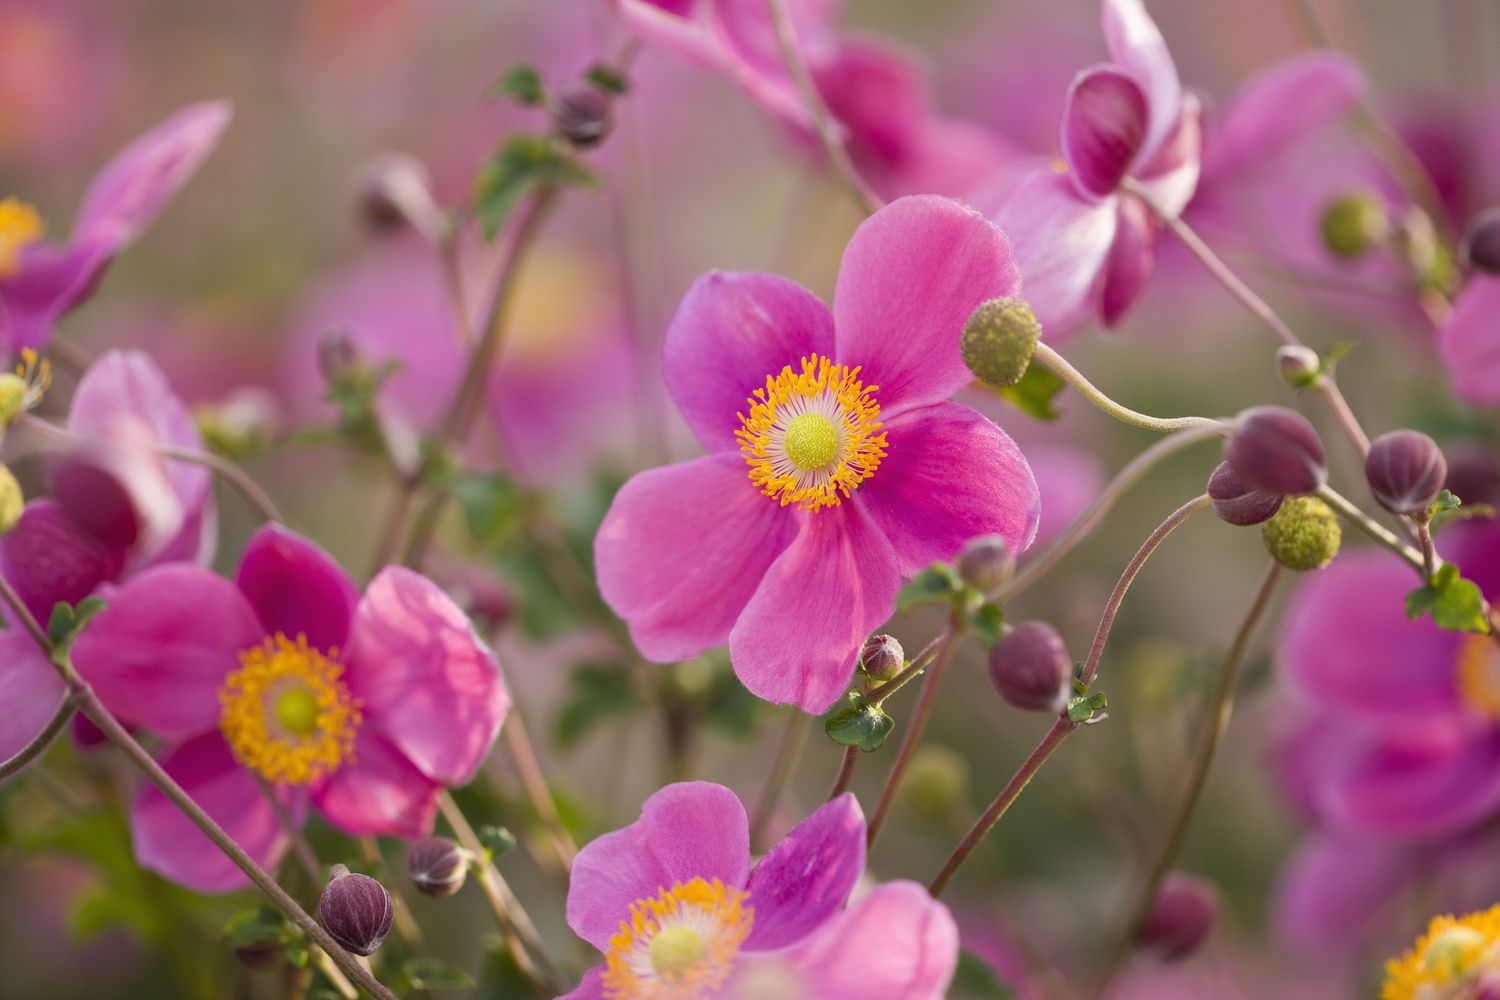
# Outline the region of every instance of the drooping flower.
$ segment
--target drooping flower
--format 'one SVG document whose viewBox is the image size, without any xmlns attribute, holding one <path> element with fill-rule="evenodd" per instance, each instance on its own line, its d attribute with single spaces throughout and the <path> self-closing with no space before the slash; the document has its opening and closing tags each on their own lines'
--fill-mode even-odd
<svg viewBox="0 0 1500 1000">
<path fill-rule="evenodd" d="M 594 543 L 601 592 L 647 657 L 662 662 L 680 660 L 727 641 L 736 673 L 756 696 L 819 714 L 844 693 L 864 639 L 892 613 L 900 581 L 939 559 L 951 559 L 972 536 L 997 533 L 1018 554 L 1034 535 L 1039 507 L 1035 482 L 1023 456 L 1007 435 L 981 415 L 948 399 L 972 379 L 958 349 L 963 324 L 980 302 L 1017 292 L 1019 281 L 1004 235 L 975 212 L 945 198 L 918 195 L 893 202 L 861 225 L 845 251 L 831 310 L 795 283 L 764 273 L 710 273 L 691 286 L 666 334 L 663 365 L 668 390 L 709 455 L 639 474 L 619 490 Z"/>
<path fill-rule="evenodd" d="M 330 556 L 303 538 L 275 525 L 253 536 L 233 583 L 195 566 L 175 562 L 143 572 L 108 594 L 109 607 L 93 620 L 75 646 L 75 664 L 110 710 L 127 723 L 157 732 L 168 742 L 161 759 L 168 772 L 259 862 L 270 865 L 285 851 L 288 840 L 258 782 L 268 782 L 295 822 L 304 814 L 309 798 L 334 825 L 351 833 L 421 835 L 431 831 L 440 787 L 467 783 L 483 760 L 508 710 L 509 697 L 492 654 L 474 634 L 465 616 L 434 584 L 410 570 L 389 566 L 361 594 Z M 141 865 L 200 891 L 223 891 L 243 884 L 243 875 L 154 786 L 143 791 L 130 813 L 136 854 Z"/>
<path fill-rule="evenodd" d="M 0 342 L 13 349 L 40 346 L 50 337 L 55 321 L 89 296 L 109 261 L 135 239 L 214 149 L 232 113 L 226 101 L 190 105 L 127 146 L 96 176 L 85 195 L 67 243 L 59 244 L 44 239 L 44 223 L 34 209 L 12 197 L 0 201 Z"/>
<path fill-rule="evenodd" d="M 565 1000 L 768 1000 L 798 996 L 826 1000 L 937 1000 L 943 996 L 957 963 L 958 931 L 947 909 L 913 882 L 884 883 L 844 908 L 865 862 L 865 821 L 855 798 L 847 793 L 827 803 L 796 827 L 752 868 L 746 811 L 732 791 L 714 783 L 691 782 L 669 785 L 648 798 L 636 823 L 587 844 L 574 861 L 566 915 L 574 932 L 604 953 L 604 959 Z"/>
</svg>

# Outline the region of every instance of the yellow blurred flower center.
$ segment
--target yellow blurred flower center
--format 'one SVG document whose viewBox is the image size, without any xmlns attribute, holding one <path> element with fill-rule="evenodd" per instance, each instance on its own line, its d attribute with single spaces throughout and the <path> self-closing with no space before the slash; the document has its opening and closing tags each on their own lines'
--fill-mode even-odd
<svg viewBox="0 0 1500 1000">
<path fill-rule="evenodd" d="M 21 251 L 42 237 L 44 229 L 40 216 L 31 205 L 12 197 L 0 199 L 0 277 L 9 277 L 19 272 Z"/>
<path fill-rule="evenodd" d="M 1471 913 L 1462 917 L 1438 916 L 1431 921 L 1426 932 L 1405 954 L 1388 962 L 1380 1000 L 1466 1000 L 1473 995 L 1476 977 L 1483 972 L 1500 973 L 1500 905 L 1486 911 Z"/>
<path fill-rule="evenodd" d="M 1455 660 L 1456 682 L 1461 699 L 1469 708 L 1483 715 L 1500 721 L 1500 653 L 1491 637 L 1486 635 L 1469 635 L 1464 638 Z"/>
<path fill-rule="evenodd" d="M 603 992 L 607 1000 L 698 1000 L 716 995 L 730 975 L 732 964 L 753 925 L 753 911 L 743 905 L 748 893 L 725 886 L 721 881 L 698 878 L 660 890 L 656 896 L 642 899 L 631 905 L 631 920 L 622 922 L 619 932 L 611 938 L 602 979 Z"/>
</svg>

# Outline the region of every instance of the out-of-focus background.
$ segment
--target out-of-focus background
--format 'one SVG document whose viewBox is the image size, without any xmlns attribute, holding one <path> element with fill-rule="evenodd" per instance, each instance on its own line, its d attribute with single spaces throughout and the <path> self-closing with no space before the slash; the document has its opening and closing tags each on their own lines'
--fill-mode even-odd
<svg viewBox="0 0 1500 1000">
<path fill-rule="evenodd" d="M 363 573 L 392 488 L 383 464 L 298 429 L 331 422 L 315 360 L 321 335 L 368 327 L 367 354 L 407 357 L 397 382 L 404 412 L 417 424 L 439 412 L 441 378 L 421 374 L 454 350 L 434 258 L 415 237 L 373 232 L 358 212 L 361 172 L 382 152 L 409 152 L 429 168 L 440 203 L 458 201 L 507 130 L 545 127 L 544 115 L 491 96 L 490 86 L 517 62 L 561 83 L 619 51 L 624 36 L 601 0 L 130 0 L 0 0 L 0 194 L 25 197 L 61 236 L 88 180 L 118 147 L 179 107 L 209 97 L 232 100 L 235 118 L 220 149 L 60 334 L 88 351 L 129 344 L 150 351 L 190 403 L 268 408 L 288 441 L 248 465 L 301 530 Z M 673 63 L 648 47 L 633 62 L 615 133 L 591 159 L 605 187 L 569 193 L 525 270 L 498 393 L 477 447 L 585 543 L 611 489 L 633 470 L 697 453 L 660 390 L 655 350 L 677 299 L 695 275 L 712 268 L 777 271 L 829 296 L 842 247 L 859 218 L 811 153 L 719 77 Z M 972 950 L 1001 966 L 1025 995 L 1047 995 L 1027 966 L 1087 967 L 1118 920 L 1141 850 L 1183 774 L 1197 703 L 1265 564 L 1257 535 L 1202 518 L 1173 538 L 1131 592 L 1102 672 L 1111 718 L 1074 738 L 1040 776 L 948 894 Z M 220 929 L 249 898 L 197 898 L 134 868 L 116 808 L 132 778 L 103 751 L 70 746 L 0 792 L 0 998 L 269 996 L 267 985 L 229 962 Z M 1432 910 L 1422 889 L 1370 900 L 1388 916 L 1374 933 L 1310 949 L 1277 919 L 1278 881 L 1306 826 L 1274 779 L 1268 749 L 1290 710 L 1271 657 L 1276 614 L 1255 639 L 1234 720 L 1178 866 L 1214 881 L 1223 895 L 1223 918 L 1204 950 L 1174 967 L 1139 959 L 1120 997 L 1367 996 L 1382 957 L 1415 934 Z M 619 651 L 503 532 L 477 540 L 456 513 L 440 534 L 439 579 L 506 606 L 496 646 L 579 839 L 625 824 L 665 777 L 660 720 L 608 685 Z M 1500 199 L 1500 152 L 1453 153 L 1459 144 L 1500 146 L 1500 130 L 1471 127 L 1500 102 L 1500 6 L 1490 0 L 1323 0 L 1315 5 L 1329 34 L 1371 77 L 1373 105 L 1431 162 L 1466 165 L 1435 179 L 1457 215 Z M 1019 149 L 1051 153 L 1067 82 L 1104 53 L 1096 4 L 1084 0 L 848 0 L 844 20 L 920 52 L 942 110 L 993 130 Z M 1168 239 L 1157 278 L 1116 331 L 1086 327 L 1061 345 L 1068 357 L 1119 400 L 1149 413 L 1225 415 L 1261 402 L 1298 405 L 1273 367 L 1274 340 Z M 1421 319 L 1408 305 L 1328 293 L 1267 264 L 1264 247 L 1226 253 L 1318 349 L 1347 338 L 1361 344 L 1339 367 L 1346 393 L 1372 433 L 1406 425 L 1493 453 L 1491 415 L 1457 407 Z M 874 877 L 927 879 L 1048 724 L 996 699 L 973 645 L 953 668 L 916 775 L 869 867 Z M 1081 658 L 1115 574 L 1153 525 L 1202 486 L 1217 457 L 1212 444 L 1176 459 L 1131 492 L 1090 541 L 1007 613 L 1054 622 Z M 1150 0 L 1183 77 L 1214 108 L 1254 73 L 1308 47 L 1289 6 L 1267 0 Z M 1062 396 L 1063 419 L 1049 425 L 975 395 L 1032 457 L 1043 487 L 1044 531 L 1054 531 L 1150 439 Z M 691 749 L 691 770 L 756 800 L 786 716 L 739 691 L 721 653 L 675 668 L 672 683 L 713 710 Z M 1248 197 L 1308 210 L 1279 212 L 1267 237 L 1293 261 L 1315 244 L 1318 199 L 1361 184 L 1369 160 L 1350 128 L 1339 127 Z M 443 958 L 479 974 L 489 926 L 473 887 L 454 899 L 413 904 Z M 815 731 L 775 822 L 784 829 L 823 801 L 842 752 Z M 506 870 L 557 948 L 574 953 L 557 885 L 519 851 Z M 496 792 L 472 792 L 519 832 L 532 824 L 506 763 L 496 758 Z M 229 569 L 254 522 L 228 497 L 218 560 Z M 1322 412 L 1306 406 L 1329 442 L 1334 481 L 1358 485 L 1357 468 Z M 942 626 L 936 612 L 898 617 L 892 631 L 915 651 Z M 863 762 L 853 784 L 869 809 L 894 748 Z M 1500 892 L 1494 862 L 1473 872 L 1475 895 Z M 903 723 L 909 698 L 889 706 Z"/>
</svg>

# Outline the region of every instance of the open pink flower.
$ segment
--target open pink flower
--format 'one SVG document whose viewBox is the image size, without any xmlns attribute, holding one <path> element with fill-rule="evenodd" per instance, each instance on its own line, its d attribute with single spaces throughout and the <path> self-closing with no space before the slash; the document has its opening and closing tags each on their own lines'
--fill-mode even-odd
<svg viewBox="0 0 1500 1000">
<path fill-rule="evenodd" d="M 422 835 L 432 828 L 439 787 L 466 784 L 485 757 L 510 705 L 494 658 L 460 611 L 430 580 L 400 567 L 386 568 L 361 595 L 332 558 L 304 538 L 270 525 L 252 537 L 233 583 L 191 564 L 154 567 L 107 594 L 108 608 L 90 623 L 75 647 L 75 664 L 110 709 L 125 722 L 156 732 L 169 741 L 161 759 L 165 768 L 259 862 L 270 865 L 284 852 L 288 840 L 256 780 L 269 782 L 295 821 L 305 813 L 309 797 L 335 826 L 355 834 Z M 130 816 L 140 864 L 200 891 L 223 891 L 243 884 L 243 875 L 159 792 L 150 786 L 137 799 Z"/>
<path fill-rule="evenodd" d="M 572 870 L 566 916 L 572 929 L 606 956 L 564 1000 L 605 1000 L 610 997 L 649 996 L 669 1000 L 764 1000 L 775 997 L 826 1000 L 940 1000 L 957 966 L 958 930 L 948 910 L 914 882 L 887 882 L 844 909 L 865 862 L 865 822 L 855 797 L 847 793 L 827 803 L 796 827 L 751 869 L 747 813 L 732 791 L 715 783 L 691 782 L 666 786 L 647 800 L 636 823 L 596 839 L 579 853 Z"/>
<path fill-rule="evenodd" d="M 955 201 L 918 195 L 891 203 L 859 227 L 844 253 L 831 311 L 802 287 L 774 275 L 712 272 L 691 286 L 666 333 L 663 366 L 668 389 L 708 456 L 635 475 L 617 494 L 595 541 L 599 588 L 647 658 L 667 663 L 727 642 L 740 680 L 762 699 L 821 713 L 844 693 L 865 637 L 891 615 L 900 581 L 939 559 L 952 558 L 967 538 L 998 533 L 1019 553 L 1035 534 L 1039 508 L 1036 485 L 1023 455 L 1007 435 L 976 412 L 948 399 L 972 380 L 957 346 L 964 322 L 981 301 L 1017 293 L 1019 281 L 1005 237 L 990 222 Z"/>
<path fill-rule="evenodd" d="M 230 118 L 230 107 L 225 101 L 190 105 L 127 146 L 96 177 L 86 193 L 67 244 L 44 241 L 39 218 L 27 207 L 10 198 L 0 203 L 0 341 L 12 348 L 41 346 L 50 336 L 54 323 L 91 293 L 106 265 L 141 232 L 212 151 Z"/>
</svg>

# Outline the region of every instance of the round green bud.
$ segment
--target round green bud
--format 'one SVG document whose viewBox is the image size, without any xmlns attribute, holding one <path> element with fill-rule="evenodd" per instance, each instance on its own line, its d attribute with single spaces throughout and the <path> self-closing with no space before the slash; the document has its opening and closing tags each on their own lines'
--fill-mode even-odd
<svg viewBox="0 0 1500 1000">
<path fill-rule="evenodd" d="M 1315 351 L 1302 345 L 1285 345 L 1278 350 L 1276 357 L 1278 372 L 1285 383 L 1294 388 L 1305 388 L 1312 385 L 1318 378 L 1321 373 L 1321 359 Z"/>
<path fill-rule="evenodd" d="M 1341 527 L 1334 512 L 1321 500 L 1312 496 L 1286 497 L 1275 515 L 1262 526 L 1262 536 L 1268 552 L 1283 566 L 1298 571 L 1319 569 L 1327 565 L 1338 552 L 1341 541 Z"/>
<path fill-rule="evenodd" d="M 8 533 L 14 528 L 22 515 L 25 499 L 21 486 L 8 467 L 0 464 L 0 535 Z"/>
<path fill-rule="evenodd" d="M 984 302 L 971 314 L 964 327 L 961 342 L 962 355 L 966 364 L 977 379 L 992 387 L 1001 388 L 1016 384 L 1026 372 L 1041 334 L 1041 325 L 1030 307 L 1020 299 L 1003 297 Z"/>
<path fill-rule="evenodd" d="M 912 760 L 902 786 L 905 804 L 918 817 L 935 822 L 943 820 L 964 804 L 969 784 L 969 767 L 964 758 L 952 750 L 941 746 L 930 745 L 920 748 Z"/>
<path fill-rule="evenodd" d="M 2 372 L 0 376 L 0 427 L 7 427 L 15 423 L 25 411 L 28 386 L 25 380 L 19 375 L 13 372 Z"/>
<path fill-rule="evenodd" d="M 1324 244 L 1335 256 L 1345 259 L 1354 259 L 1364 254 L 1385 237 L 1390 229 L 1383 204 L 1377 194 L 1360 190 L 1336 198 L 1326 206 L 1321 219 L 1321 230 Z"/>
</svg>

